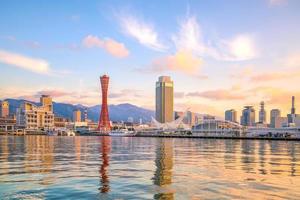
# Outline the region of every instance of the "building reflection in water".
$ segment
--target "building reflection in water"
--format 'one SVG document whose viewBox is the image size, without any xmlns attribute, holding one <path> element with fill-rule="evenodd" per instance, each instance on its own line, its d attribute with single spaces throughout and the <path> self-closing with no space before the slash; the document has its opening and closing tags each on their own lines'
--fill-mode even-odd
<svg viewBox="0 0 300 200">
<path fill-rule="evenodd" d="M 153 180 L 155 185 L 159 186 L 161 190 L 156 194 L 154 195 L 154 199 L 174 199 L 174 191 L 169 187 L 172 183 L 173 158 L 173 140 L 171 139 L 162 139 L 160 143 L 157 146 L 156 153 L 156 157 L 155 161 L 156 169 Z"/>
<path fill-rule="evenodd" d="M 101 163 L 99 172 L 100 176 L 100 187 L 99 189 L 101 193 L 106 193 L 110 191 L 109 178 L 108 170 L 111 147 L 111 138 L 109 137 L 104 136 L 102 137 L 101 146 L 101 155 L 100 159 L 102 160 L 102 165 Z"/>
</svg>

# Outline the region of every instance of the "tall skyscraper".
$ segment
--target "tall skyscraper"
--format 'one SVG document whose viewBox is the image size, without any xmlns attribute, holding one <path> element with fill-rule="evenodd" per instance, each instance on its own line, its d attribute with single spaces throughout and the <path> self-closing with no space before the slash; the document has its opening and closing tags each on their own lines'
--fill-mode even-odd
<svg viewBox="0 0 300 200">
<path fill-rule="evenodd" d="M 275 128 L 276 118 L 282 117 L 281 116 L 281 111 L 278 109 L 272 109 L 270 112 L 270 126 L 271 128 Z"/>
<path fill-rule="evenodd" d="M 288 119 L 288 123 L 291 124 L 295 123 L 295 118 L 299 117 L 300 116 L 296 114 L 295 102 L 295 98 L 296 97 L 292 96 L 292 102 L 291 113 L 287 115 Z"/>
<path fill-rule="evenodd" d="M 3 101 L 1 102 L 0 103 L 0 117 L 8 117 L 9 115 L 9 102 L 7 101 Z"/>
<path fill-rule="evenodd" d="M 73 111 L 73 121 L 76 122 L 81 122 L 81 112 L 78 108 L 77 110 Z"/>
<path fill-rule="evenodd" d="M 100 77 L 101 86 L 102 94 L 102 103 L 100 116 L 98 126 L 98 131 L 106 132 L 110 130 L 111 129 L 108 110 L 108 105 L 107 100 L 108 94 L 109 76 L 105 75 L 104 75 Z"/>
<path fill-rule="evenodd" d="M 292 96 L 292 103 L 291 114 L 296 114 L 295 103 L 295 98 L 296 97 Z"/>
<path fill-rule="evenodd" d="M 266 111 L 264 106 L 265 106 L 264 102 L 262 101 L 260 104 L 259 119 L 259 123 L 265 124 L 266 122 Z"/>
<path fill-rule="evenodd" d="M 228 110 L 226 110 L 225 113 L 225 119 L 226 121 L 237 122 L 237 114 L 236 110 L 232 109 Z"/>
<path fill-rule="evenodd" d="M 245 107 L 242 112 L 241 120 L 241 124 L 245 126 L 255 126 L 255 108 L 254 110 L 253 106 L 245 106 Z"/>
<path fill-rule="evenodd" d="M 161 123 L 170 122 L 174 120 L 173 101 L 174 96 L 173 92 L 174 92 L 173 86 L 173 82 L 169 76 L 160 76 L 158 81 L 156 83 L 156 120 Z"/>
</svg>

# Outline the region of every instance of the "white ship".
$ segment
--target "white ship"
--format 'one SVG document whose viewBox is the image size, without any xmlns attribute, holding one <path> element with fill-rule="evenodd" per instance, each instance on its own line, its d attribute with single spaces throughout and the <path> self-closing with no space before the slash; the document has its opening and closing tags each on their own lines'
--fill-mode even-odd
<svg viewBox="0 0 300 200">
<path fill-rule="evenodd" d="M 75 132 L 73 130 L 65 128 L 60 128 L 58 129 L 48 130 L 47 133 L 48 136 L 76 136 Z"/>
<path fill-rule="evenodd" d="M 134 136 L 136 134 L 135 131 L 129 131 L 129 130 L 124 128 L 124 129 L 113 130 L 108 134 L 111 136 Z"/>
</svg>

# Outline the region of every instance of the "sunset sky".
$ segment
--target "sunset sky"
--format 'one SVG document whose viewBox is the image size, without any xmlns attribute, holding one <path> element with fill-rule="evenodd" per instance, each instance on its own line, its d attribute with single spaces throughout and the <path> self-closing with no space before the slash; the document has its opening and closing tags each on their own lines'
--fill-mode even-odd
<svg viewBox="0 0 300 200">
<path fill-rule="evenodd" d="M 259 101 L 265 101 L 269 120 L 269 109 L 280 108 L 285 115 L 291 107 L 291 96 L 296 95 L 296 106 L 300 110 L 300 0 L 253 0 L 243 1 L 239 0 L 175 1 L 92 1 L 70 0 L 48 1 L 27 1 L 5 0 L 0 2 L 0 99 L 11 98 L 23 98 L 36 101 L 41 94 L 50 94 L 56 102 L 90 105 L 100 104 L 100 89 L 99 76 L 105 73 L 110 76 L 109 104 L 129 103 L 155 110 L 155 83 L 160 75 L 170 75 L 174 82 L 175 102 L 175 110 L 184 110 L 189 107 L 192 111 L 223 116 L 226 109 L 236 108 L 239 114 L 244 105 L 254 105 L 258 113 Z"/>
</svg>

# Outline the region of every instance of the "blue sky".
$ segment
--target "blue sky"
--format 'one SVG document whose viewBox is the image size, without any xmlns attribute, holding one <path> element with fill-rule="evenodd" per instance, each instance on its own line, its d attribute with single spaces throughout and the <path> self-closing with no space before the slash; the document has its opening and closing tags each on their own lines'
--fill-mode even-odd
<svg viewBox="0 0 300 200">
<path fill-rule="evenodd" d="M 76 0 L 56 1 L 30 1 L 23 2 L 11 0 L 1 1 L 0 12 L 0 65 L 1 69 L 0 82 L 0 98 L 24 98 L 36 100 L 39 94 L 51 94 L 55 101 L 93 105 L 100 103 L 99 84 L 99 76 L 106 72 L 111 78 L 109 103 L 130 103 L 154 109 L 154 85 L 159 75 L 170 75 L 174 81 L 175 89 L 175 110 L 184 110 L 188 107 L 197 112 L 222 115 L 225 109 L 234 108 L 241 111 L 243 105 L 250 104 L 258 107 L 260 101 L 266 101 L 267 108 L 281 108 L 284 112 L 288 112 L 291 95 L 300 96 L 300 90 L 298 86 L 300 74 L 300 25 L 300 1 L 278 0 L 221 1 L 217 0 L 201 1 L 83 1 Z"/>
</svg>

